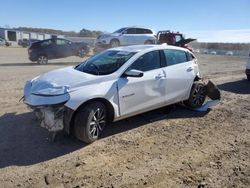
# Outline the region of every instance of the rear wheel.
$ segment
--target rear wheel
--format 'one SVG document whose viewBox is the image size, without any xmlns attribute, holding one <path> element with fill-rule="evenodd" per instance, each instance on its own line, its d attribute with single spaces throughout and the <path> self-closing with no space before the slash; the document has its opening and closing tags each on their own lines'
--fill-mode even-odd
<svg viewBox="0 0 250 188">
<path fill-rule="evenodd" d="M 86 52 L 84 48 L 80 49 L 79 48 L 77 55 L 82 58 L 86 55 Z"/>
<path fill-rule="evenodd" d="M 206 98 L 207 92 L 206 85 L 205 87 L 204 83 L 200 82 L 194 82 L 192 86 L 192 87 L 189 98 L 186 102 L 185 100 L 185 103 L 186 105 L 192 108 L 197 108 L 201 107 L 204 102 Z"/>
<path fill-rule="evenodd" d="M 111 48 L 112 47 L 116 47 L 120 46 L 120 44 L 119 40 L 115 39 L 112 39 L 110 43 Z"/>
<path fill-rule="evenodd" d="M 86 143 L 91 143 L 98 139 L 102 132 L 106 124 L 107 114 L 107 112 L 104 104 L 100 102 L 92 102 L 81 108 L 77 113 L 74 120 L 74 134 L 76 138 Z"/>
<path fill-rule="evenodd" d="M 39 57 L 38 55 L 37 63 L 40 64 L 47 64 L 48 62 L 48 58 L 44 55 L 40 55 Z"/>
</svg>

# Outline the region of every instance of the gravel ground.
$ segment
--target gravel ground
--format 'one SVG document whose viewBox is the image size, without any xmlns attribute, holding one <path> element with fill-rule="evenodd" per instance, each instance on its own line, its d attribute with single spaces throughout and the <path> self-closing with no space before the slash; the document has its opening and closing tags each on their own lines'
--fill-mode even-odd
<svg viewBox="0 0 250 188">
<path fill-rule="evenodd" d="M 212 187 L 250 187 L 250 83 L 245 78 L 244 72 L 246 57 L 234 57 L 203 55 L 197 55 L 203 75 L 207 79 L 211 79 L 221 89 L 222 97 L 221 103 L 206 113 L 195 112 L 176 105 L 171 108 L 164 108 L 150 112 L 109 125 L 101 139 L 90 145 L 86 145 L 69 136 L 62 133 L 57 136 L 57 142 L 51 143 L 48 139 L 48 133 L 45 129 L 40 128 L 33 115 L 19 100 L 22 96 L 23 87 L 26 80 L 30 79 L 44 72 L 69 65 L 74 65 L 80 62 L 80 58 L 72 57 L 50 61 L 48 65 L 40 66 L 30 62 L 27 58 L 27 50 L 22 48 L 6 48 L 0 47 L 0 131 L 0 187 L 107 187 Z"/>
</svg>

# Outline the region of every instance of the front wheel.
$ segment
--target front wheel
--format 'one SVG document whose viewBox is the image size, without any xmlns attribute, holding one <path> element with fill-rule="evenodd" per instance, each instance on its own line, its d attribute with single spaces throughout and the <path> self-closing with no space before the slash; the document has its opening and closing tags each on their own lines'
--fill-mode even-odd
<svg viewBox="0 0 250 188">
<path fill-rule="evenodd" d="M 40 64 L 47 64 L 48 62 L 48 58 L 44 55 L 40 55 L 37 60 L 37 63 Z"/>
<path fill-rule="evenodd" d="M 97 140 L 100 136 L 106 124 L 107 118 L 107 112 L 104 104 L 100 102 L 92 102 L 81 108 L 77 113 L 74 120 L 74 134 L 76 138 L 86 143 L 91 143 Z"/>
<path fill-rule="evenodd" d="M 207 90 L 205 85 L 203 84 L 205 83 L 199 82 L 194 82 L 192 86 L 192 87 L 189 98 L 186 102 L 185 100 L 185 103 L 186 105 L 192 108 L 197 108 L 201 107 L 205 100 L 207 95 Z"/>
</svg>

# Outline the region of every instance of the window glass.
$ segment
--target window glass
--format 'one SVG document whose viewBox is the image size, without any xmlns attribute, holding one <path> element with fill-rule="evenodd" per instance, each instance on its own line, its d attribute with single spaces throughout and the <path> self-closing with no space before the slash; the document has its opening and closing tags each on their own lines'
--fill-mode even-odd
<svg viewBox="0 0 250 188">
<path fill-rule="evenodd" d="M 130 67 L 129 70 L 133 69 L 143 71 L 148 71 L 156 69 L 161 67 L 160 64 L 160 60 L 159 51 L 153 51 L 148 53 L 147 53 L 138 58 Z"/>
<path fill-rule="evenodd" d="M 62 39 L 56 39 L 56 44 L 59 45 L 63 45 L 67 44 L 67 41 Z"/>
<path fill-rule="evenodd" d="M 186 51 L 188 61 L 190 61 L 194 59 L 196 58 L 191 54 L 192 53 L 187 52 Z"/>
<path fill-rule="evenodd" d="M 138 28 L 136 28 L 136 34 L 144 34 L 144 29 Z"/>
<path fill-rule="evenodd" d="M 136 34 L 152 34 L 152 31 L 148 29 L 136 28 Z"/>
<path fill-rule="evenodd" d="M 134 28 L 130 28 L 128 29 L 127 29 L 125 33 L 128 34 L 136 34 L 136 29 Z"/>
<path fill-rule="evenodd" d="M 112 73 L 119 69 L 122 65 L 130 59 L 136 52 L 119 51 L 113 50 L 109 50 L 100 53 L 94 56 L 93 56 L 84 62 L 78 65 L 75 69 L 86 73 L 97 75 L 107 75 Z"/>
<path fill-rule="evenodd" d="M 176 42 L 178 42 L 182 39 L 180 35 L 176 35 L 175 38 L 176 38 Z"/>
<path fill-rule="evenodd" d="M 127 28 L 123 28 L 119 29 L 113 32 L 114 33 L 121 33 Z"/>
<path fill-rule="evenodd" d="M 153 32 L 152 31 L 148 29 L 144 29 L 144 33 L 148 34 L 152 34 Z"/>
<path fill-rule="evenodd" d="M 187 62 L 187 57 L 185 51 L 180 50 L 176 50 L 166 49 L 168 50 L 164 50 L 165 58 L 166 58 L 166 62 L 168 66 L 173 65 L 179 64 L 180 63 Z"/>
<path fill-rule="evenodd" d="M 44 46 L 42 47 L 48 46 L 52 44 L 52 40 L 48 40 L 43 42 L 42 41 L 41 46 Z"/>
</svg>

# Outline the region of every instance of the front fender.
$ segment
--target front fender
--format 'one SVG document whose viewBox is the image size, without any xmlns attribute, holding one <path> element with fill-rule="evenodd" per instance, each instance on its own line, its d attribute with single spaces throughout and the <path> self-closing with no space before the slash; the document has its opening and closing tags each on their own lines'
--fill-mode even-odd
<svg viewBox="0 0 250 188">
<path fill-rule="evenodd" d="M 102 98 L 110 102 L 114 109 L 115 117 L 119 115 L 118 95 L 117 88 L 117 83 L 112 81 L 108 82 L 106 82 L 98 84 L 92 85 L 84 86 L 74 91 L 69 93 L 70 97 L 70 98 L 65 104 L 65 106 L 75 111 L 83 104 L 88 101 L 97 98 Z"/>
</svg>

